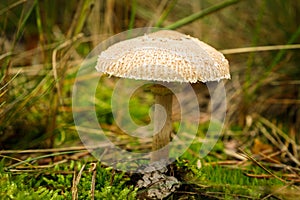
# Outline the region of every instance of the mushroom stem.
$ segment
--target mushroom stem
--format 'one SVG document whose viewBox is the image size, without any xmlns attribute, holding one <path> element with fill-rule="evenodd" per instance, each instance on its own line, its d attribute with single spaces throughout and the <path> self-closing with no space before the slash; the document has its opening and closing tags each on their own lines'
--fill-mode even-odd
<svg viewBox="0 0 300 200">
<path fill-rule="evenodd" d="M 172 121 L 171 117 L 172 113 L 172 92 L 167 88 L 161 85 L 155 85 L 152 87 L 152 91 L 155 95 L 155 99 L 154 122 L 154 134 L 152 144 L 151 162 L 159 161 L 163 159 L 166 160 L 169 158 L 169 147 L 167 146 L 170 141 L 171 137 L 172 129 Z"/>
</svg>

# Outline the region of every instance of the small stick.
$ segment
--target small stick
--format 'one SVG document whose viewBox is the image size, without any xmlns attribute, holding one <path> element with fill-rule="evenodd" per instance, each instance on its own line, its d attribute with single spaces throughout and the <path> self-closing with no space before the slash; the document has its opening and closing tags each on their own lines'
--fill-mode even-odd
<svg viewBox="0 0 300 200">
<path fill-rule="evenodd" d="M 81 168 L 77 176 L 76 175 L 76 179 L 75 176 L 76 172 L 74 171 L 73 183 L 72 190 L 72 200 L 77 200 L 78 198 L 78 189 L 77 187 L 80 181 L 82 173 L 85 167 L 85 163 Z"/>
<path fill-rule="evenodd" d="M 260 163 L 257 161 L 247 153 L 243 150 L 240 148 L 239 149 L 244 155 L 245 153 L 245 156 L 261 168 L 274 177 L 281 181 L 285 183 L 287 183 L 287 181 L 286 181 L 283 179 L 282 179 L 273 173 L 265 167 Z"/>
<path fill-rule="evenodd" d="M 283 186 L 283 187 L 280 188 L 269 194 L 263 198 L 262 199 L 262 200 L 266 200 L 267 199 L 280 191 L 292 185 L 294 183 L 292 182 L 288 184 Z"/>
<path fill-rule="evenodd" d="M 92 176 L 91 189 L 91 200 L 94 200 L 95 198 L 95 191 L 96 175 L 96 170 L 97 164 L 95 163 L 91 163 L 91 169 L 90 167 L 89 171 L 92 172 Z"/>
</svg>

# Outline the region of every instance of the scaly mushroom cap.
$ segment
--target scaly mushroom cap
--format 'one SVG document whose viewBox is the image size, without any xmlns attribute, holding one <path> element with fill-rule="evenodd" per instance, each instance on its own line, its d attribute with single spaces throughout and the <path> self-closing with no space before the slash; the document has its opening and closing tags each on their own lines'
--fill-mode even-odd
<svg viewBox="0 0 300 200">
<path fill-rule="evenodd" d="M 194 83 L 198 81 L 204 82 L 211 81 L 218 81 L 221 79 L 230 79 L 229 66 L 228 62 L 222 54 L 212 47 L 201 41 L 196 38 L 174 31 L 166 30 L 162 30 L 153 33 L 119 42 L 111 46 L 100 54 L 98 58 L 96 69 L 101 72 L 111 75 L 119 77 L 146 80 L 176 82 L 189 82 Z"/>
</svg>

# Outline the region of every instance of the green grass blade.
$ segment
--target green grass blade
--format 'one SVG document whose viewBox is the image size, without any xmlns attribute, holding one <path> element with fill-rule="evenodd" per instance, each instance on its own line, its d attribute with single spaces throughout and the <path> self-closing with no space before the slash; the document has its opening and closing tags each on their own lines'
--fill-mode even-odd
<svg viewBox="0 0 300 200">
<path fill-rule="evenodd" d="M 271 64 L 268 70 L 269 71 L 271 71 L 274 67 L 275 66 L 277 65 L 285 54 L 287 50 L 285 49 L 281 49 L 277 54 Z M 287 43 L 287 45 L 289 45 L 293 43 L 299 38 L 300 34 L 300 26 L 299 26 L 296 31 L 291 37 Z"/>
<path fill-rule="evenodd" d="M 83 6 L 81 11 L 80 16 L 78 20 L 77 25 L 75 29 L 74 34 L 75 35 L 79 34 L 82 30 L 87 19 L 91 11 L 91 5 L 93 4 L 94 0 L 86 0 L 85 2 L 84 0 Z"/>
<path fill-rule="evenodd" d="M 89 0 L 85 1 L 79 1 L 77 4 L 77 8 L 73 17 L 72 23 L 71 24 L 67 33 L 67 38 L 71 38 L 71 37 L 76 35 L 81 32 L 89 15 L 91 12 L 91 6 L 94 2 L 94 0 Z"/>
<path fill-rule="evenodd" d="M 256 20 L 255 18 L 256 24 L 255 22 L 255 27 L 252 34 L 252 46 L 257 46 L 259 41 L 262 24 L 263 23 L 262 18 L 265 12 L 265 2 L 261 0 L 261 4 L 259 9 L 257 13 Z M 247 62 L 247 65 L 245 77 L 244 90 L 246 93 L 247 95 L 247 89 L 251 86 L 252 82 L 252 68 L 255 64 L 255 60 L 256 52 L 253 52 L 249 54 Z"/>
<path fill-rule="evenodd" d="M 159 19 L 155 25 L 155 27 L 161 27 L 163 23 L 166 19 L 175 6 L 177 4 L 178 0 L 172 0 L 172 1 L 165 10 L 164 10 Z"/>
<path fill-rule="evenodd" d="M 279 63 L 286 53 L 287 51 L 287 49 L 283 48 L 278 52 L 270 65 L 259 78 L 256 86 L 253 91 L 254 92 L 262 86 L 264 81 L 270 74 L 274 68 Z M 294 33 L 293 35 L 292 35 L 287 43 L 287 45 L 290 45 L 296 41 L 300 35 L 300 25 Z"/>
<path fill-rule="evenodd" d="M 23 33 L 25 26 L 27 22 L 27 21 L 32 13 L 37 1 L 35 0 L 28 0 L 26 4 L 24 4 L 24 8 L 23 8 L 21 16 L 19 22 L 19 24 L 16 35 L 15 34 L 14 44 L 18 41 Z"/>
<path fill-rule="evenodd" d="M 210 14 L 214 13 L 224 8 L 228 7 L 241 1 L 242 0 L 229 0 L 221 3 L 208 8 L 201 11 L 197 13 L 195 13 L 187 17 L 183 18 L 179 20 L 174 23 L 167 26 L 164 28 L 171 29 L 176 29 L 188 24 L 189 24 Z"/>
<path fill-rule="evenodd" d="M 133 29 L 135 21 L 137 6 L 137 2 L 136 0 L 132 0 L 131 3 L 131 10 L 130 19 L 129 26 L 129 30 L 132 29 Z"/>
<path fill-rule="evenodd" d="M 36 21 L 37 27 L 39 34 L 39 38 L 41 41 L 42 43 L 44 40 L 43 32 L 42 21 L 40 13 L 40 9 L 38 0 L 35 0 L 36 8 L 35 6 L 36 16 Z"/>
</svg>

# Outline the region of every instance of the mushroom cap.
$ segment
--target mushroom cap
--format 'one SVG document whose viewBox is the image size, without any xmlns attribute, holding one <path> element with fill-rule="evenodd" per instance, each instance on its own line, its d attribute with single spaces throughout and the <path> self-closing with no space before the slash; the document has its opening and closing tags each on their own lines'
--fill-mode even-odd
<svg viewBox="0 0 300 200">
<path fill-rule="evenodd" d="M 119 42 L 111 46 L 100 54 L 97 61 L 96 69 L 111 76 L 115 76 L 125 78 L 129 78 L 141 80 L 163 81 L 170 82 L 189 82 L 194 83 L 198 81 L 204 82 L 211 81 L 218 81 L 221 79 L 230 79 L 229 64 L 224 55 L 212 47 L 196 38 L 175 31 L 167 30 L 159 31 Z"/>
</svg>

